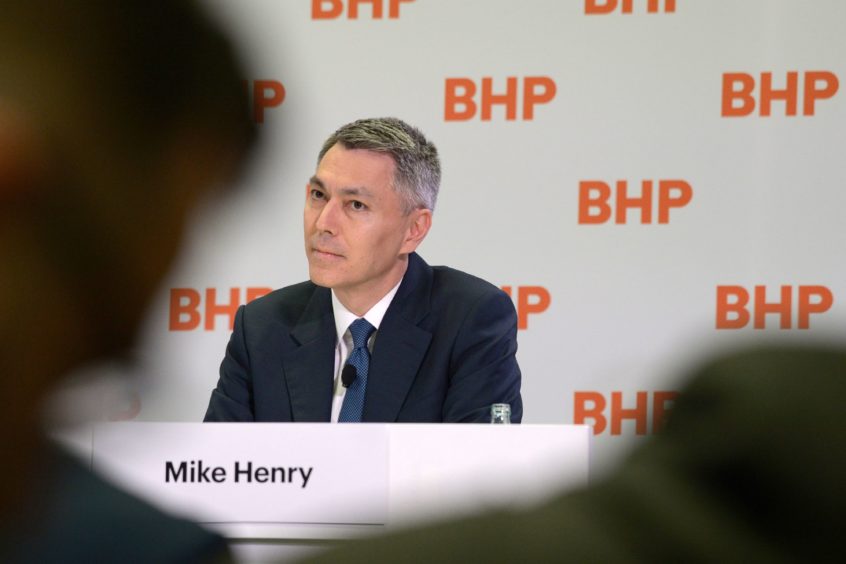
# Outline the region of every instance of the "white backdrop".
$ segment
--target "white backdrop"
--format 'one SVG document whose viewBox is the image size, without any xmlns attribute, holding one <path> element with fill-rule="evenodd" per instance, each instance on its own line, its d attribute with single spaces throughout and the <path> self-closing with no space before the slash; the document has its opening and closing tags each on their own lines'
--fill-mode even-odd
<svg viewBox="0 0 846 564">
<path fill-rule="evenodd" d="M 462 269 L 529 297 L 518 339 L 526 423 L 596 423 L 594 399 L 607 402 L 595 438 L 594 463 L 602 468 L 637 437 L 653 432 L 654 392 L 673 392 L 680 370 L 713 350 L 766 336 L 787 339 L 844 339 L 846 282 L 844 210 L 846 206 L 845 128 L 846 3 L 839 0 L 687 0 L 618 2 L 614 0 L 418 0 L 414 1 L 206 0 L 249 50 L 252 67 L 246 95 L 258 94 L 265 142 L 239 193 L 204 210 L 191 229 L 181 259 L 152 306 L 140 348 L 145 384 L 133 383 L 125 396 L 105 402 L 104 418 L 167 421 L 201 421 L 228 338 L 230 317 L 206 315 L 207 289 L 215 291 L 217 304 L 228 304 L 232 287 L 242 302 L 249 288 L 277 288 L 307 278 L 301 228 L 304 191 L 322 141 L 340 125 L 361 117 L 395 115 L 421 128 L 439 147 L 444 173 L 433 229 L 419 251 L 428 262 Z M 654 181 L 651 222 L 642 222 L 640 208 L 630 208 L 623 223 L 580 221 L 580 184 L 593 180 L 609 185 L 613 210 L 618 181 L 626 181 L 629 197 L 640 195 L 644 179 Z M 781 300 L 781 286 L 789 286 L 791 320 L 774 313 L 764 316 L 764 327 L 718 328 L 720 318 L 730 326 L 739 314 L 719 306 L 720 286 L 732 286 L 730 302 L 743 290 L 753 296 L 747 309 L 754 314 L 754 287 L 763 286 L 769 303 Z M 658 223 L 659 181 L 676 180 L 690 187 L 690 202 L 669 209 L 668 222 Z M 504 94 L 512 78 L 515 119 L 507 119 L 505 104 L 495 104 L 483 121 L 481 92 L 488 77 L 494 94 Z M 783 101 L 774 95 L 769 116 L 761 116 L 763 73 L 771 73 L 773 89 L 784 89 L 795 71 L 796 86 Z M 735 117 L 751 99 L 726 73 L 744 73 L 754 82 L 752 114 Z M 619 391 L 623 409 L 642 408 L 623 419 L 619 434 L 612 429 L 612 397 Z M 525 119 L 525 85 L 532 97 L 549 100 L 531 106 L 533 119 Z M 340 17 L 315 19 L 314 6 L 324 13 L 340 7 Z M 582 199 L 583 210 L 600 217 L 603 208 Z M 469 80 L 477 91 L 470 105 L 463 96 Z M 802 313 L 810 314 L 808 330 L 797 327 Z M 724 83 L 741 94 L 726 98 Z M 785 115 L 795 99 L 797 115 Z M 816 96 L 812 116 L 805 104 Z M 466 112 L 470 119 L 448 119 Z M 359 17 L 348 17 L 353 4 Z"/>
</svg>

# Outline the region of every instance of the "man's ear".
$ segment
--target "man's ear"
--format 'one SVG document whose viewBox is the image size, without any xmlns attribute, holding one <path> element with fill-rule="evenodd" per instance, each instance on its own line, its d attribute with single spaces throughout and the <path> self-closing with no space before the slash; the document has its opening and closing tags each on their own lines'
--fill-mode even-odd
<svg viewBox="0 0 846 564">
<path fill-rule="evenodd" d="M 414 252 L 427 235 L 432 223 L 432 211 L 427 209 L 417 209 L 411 212 L 405 240 L 401 249 L 402 254 Z"/>
</svg>

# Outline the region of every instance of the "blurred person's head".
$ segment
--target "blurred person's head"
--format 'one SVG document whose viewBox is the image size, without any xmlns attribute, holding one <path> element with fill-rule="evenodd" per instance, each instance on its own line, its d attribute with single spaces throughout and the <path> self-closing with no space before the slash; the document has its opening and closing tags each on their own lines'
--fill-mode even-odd
<svg viewBox="0 0 846 564">
<path fill-rule="evenodd" d="M 0 411 L 23 446 L 37 425 L 38 406 L 58 378 L 83 362 L 120 353 L 129 347 L 148 303 L 177 250 L 188 212 L 207 194 L 230 179 L 253 139 L 240 67 L 229 44 L 218 28 L 188 1 L 104 0 L 53 2 L 42 0 L 4 1 L 0 21 L 0 264 L 0 371 L 0 394 L 12 405 Z"/>
</svg>

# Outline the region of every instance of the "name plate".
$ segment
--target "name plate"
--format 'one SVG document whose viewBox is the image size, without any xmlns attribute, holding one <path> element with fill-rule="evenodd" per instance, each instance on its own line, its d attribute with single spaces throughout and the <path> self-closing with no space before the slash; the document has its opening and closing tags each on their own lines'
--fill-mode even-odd
<svg viewBox="0 0 846 564">
<path fill-rule="evenodd" d="M 279 432 L 292 424 L 195 423 L 180 424 L 178 434 L 172 434 L 173 423 L 112 423 L 95 426 L 93 433 L 93 469 L 130 491 L 149 499 L 165 509 L 207 524 L 245 523 L 286 524 L 383 525 L 388 519 L 388 432 L 384 425 L 360 425 L 296 424 L 295 432 Z"/>
</svg>

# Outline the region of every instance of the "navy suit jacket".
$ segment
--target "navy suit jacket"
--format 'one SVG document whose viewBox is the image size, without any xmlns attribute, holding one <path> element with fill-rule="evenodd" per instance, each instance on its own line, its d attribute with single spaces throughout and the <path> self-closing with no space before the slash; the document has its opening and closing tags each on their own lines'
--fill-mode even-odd
<svg viewBox="0 0 846 564">
<path fill-rule="evenodd" d="M 402 282 L 381 323 L 373 345 L 363 417 L 363 422 L 488 422 L 492 403 L 510 403 L 513 423 L 522 421 L 521 374 L 516 359 L 517 316 L 509 295 L 484 280 L 447 267 L 431 267 L 413 252 Z M 336 333 L 330 290 L 307 281 L 272 292 L 238 309 L 216 389 L 212 393 L 205 421 L 330 422 L 333 392 Z"/>
</svg>

